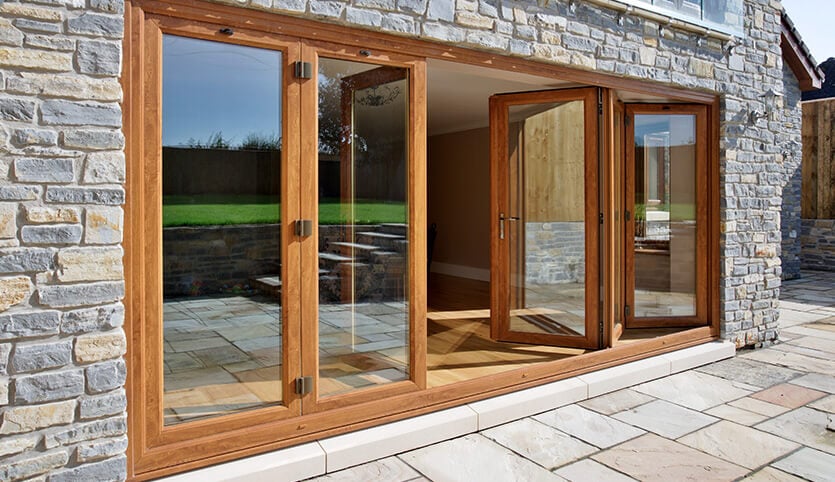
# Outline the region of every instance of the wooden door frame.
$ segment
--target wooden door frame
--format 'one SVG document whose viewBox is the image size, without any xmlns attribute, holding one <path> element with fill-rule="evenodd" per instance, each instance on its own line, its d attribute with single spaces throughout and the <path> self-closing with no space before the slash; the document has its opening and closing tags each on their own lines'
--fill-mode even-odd
<svg viewBox="0 0 835 482">
<path fill-rule="evenodd" d="M 299 55 L 298 40 L 277 35 L 268 37 L 247 29 L 237 29 L 233 39 L 219 32 L 216 26 L 199 22 L 185 22 L 169 17 L 144 13 L 133 5 L 126 16 L 130 23 L 131 47 L 125 54 L 131 62 L 131 82 L 142 89 L 133 88 L 126 100 L 132 107 L 124 127 L 130 138 L 143 140 L 127 146 L 130 195 L 126 204 L 126 263 L 132 267 L 125 279 L 129 300 L 126 315 L 131 317 L 129 365 L 134 376 L 142 377 L 131 392 L 132 408 L 144 414 L 139 423 L 130 425 L 133 434 L 131 457 L 135 468 L 155 467 L 163 461 L 171 463 L 166 447 L 223 431 L 234 431 L 272 421 L 298 417 L 301 412 L 301 399 L 293 392 L 293 382 L 300 372 L 299 359 L 300 332 L 298 304 L 286 302 L 298 294 L 298 281 L 289 282 L 299 270 L 299 246 L 293 239 L 293 222 L 298 216 L 299 185 L 289 181 L 298 178 L 298 84 L 292 77 L 292 65 Z M 166 34 L 280 51 L 283 69 L 282 88 L 282 110 L 283 146 L 281 156 L 281 258 L 283 287 L 281 296 L 282 316 L 282 405 L 168 426 L 163 423 L 164 378 L 163 369 L 162 212 L 162 39 Z"/>
<path fill-rule="evenodd" d="M 496 340 L 522 343 L 542 344 L 581 348 L 600 348 L 601 325 L 600 274 L 600 207 L 599 186 L 600 150 L 599 115 L 598 108 L 600 89 L 595 87 L 578 88 L 494 95 L 490 99 L 491 251 L 491 337 Z M 509 268 L 511 263 L 509 241 L 501 238 L 500 217 L 513 215 L 509 210 L 509 175 L 507 163 L 508 111 L 510 106 L 573 101 L 584 101 L 584 156 L 585 160 L 584 183 L 585 209 L 584 213 L 585 237 L 585 307 L 586 325 L 583 337 L 573 336 L 514 332 L 509 329 L 511 289 Z"/>
<path fill-rule="evenodd" d="M 712 182 L 708 162 L 710 151 L 708 144 L 710 139 L 709 130 L 709 107 L 705 105 L 685 104 L 626 104 L 625 118 L 628 122 L 624 137 L 625 145 L 624 208 L 633 213 L 632 219 L 625 223 L 625 260 L 625 302 L 633 309 L 624 316 L 625 328 L 689 327 L 708 325 L 709 300 L 708 284 L 711 273 L 711 261 L 709 241 L 711 234 L 710 214 L 711 210 L 710 194 Z M 635 115 L 693 115 L 695 119 L 695 138 L 696 156 L 695 162 L 696 204 L 696 277 L 695 281 L 696 297 L 696 313 L 692 316 L 670 317 L 646 317 L 638 318 L 634 317 L 635 295 L 635 250 L 634 246 L 635 232 L 634 202 L 635 190 Z"/>
<path fill-rule="evenodd" d="M 426 182 L 425 147 L 426 140 L 425 85 L 425 60 L 418 57 L 382 51 L 360 53 L 355 49 L 342 44 L 310 41 L 303 41 L 302 57 L 312 65 L 312 77 L 304 81 L 301 93 L 301 131 L 302 193 L 307 193 L 301 200 L 301 219 L 313 219 L 313 234 L 301 240 L 302 265 L 318 267 L 318 91 L 317 86 L 319 58 L 339 59 L 407 69 L 409 109 L 408 135 L 407 184 L 408 246 L 407 265 L 409 321 L 409 380 L 365 388 L 352 392 L 320 398 L 318 388 L 319 365 L 318 316 L 319 290 L 317 269 L 303 270 L 301 291 L 302 347 L 302 367 L 304 374 L 314 377 L 313 391 L 303 396 L 303 413 L 322 412 L 426 389 L 426 295 L 427 258 L 425 234 L 426 228 Z"/>
</svg>

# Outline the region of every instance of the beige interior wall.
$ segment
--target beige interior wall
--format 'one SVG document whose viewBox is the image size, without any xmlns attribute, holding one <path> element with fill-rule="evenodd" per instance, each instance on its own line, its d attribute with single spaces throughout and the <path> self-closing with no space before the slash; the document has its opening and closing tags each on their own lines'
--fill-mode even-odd
<svg viewBox="0 0 835 482">
<path fill-rule="evenodd" d="M 428 222 L 437 224 L 438 230 L 432 261 L 486 270 L 490 268 L 489 251 L 490 246 L 489 219 L 489 129 L 483 128 L 432 136 L 428 140 Z"/>
</svg>

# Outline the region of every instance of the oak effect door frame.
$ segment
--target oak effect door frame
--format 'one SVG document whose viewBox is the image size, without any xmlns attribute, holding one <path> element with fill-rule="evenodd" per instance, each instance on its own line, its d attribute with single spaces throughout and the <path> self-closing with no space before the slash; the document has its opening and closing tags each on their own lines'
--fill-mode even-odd
<svg viewBox="0 0 835 482">
<path fill-rule="evenodd" d="M 500 341 L 542 344 L 595 349 L 600 346 L 602 333 L 599 262 L 600 258 L 599 139 L 599 105 L 601 92 L 597 87 L 494 95 L 490 100 L 491 184 L 491 337 Z M 545 272 L 535 279 L 532 270 L 537 268 L 537 261 L 527 262 L 527 252 L 534 249 L 530 241 L 538 235 L 555 236 L 567 235 L 564 240 L 580 238 L 581 248 L 575 250 L 574 257 L 559 267 L 563 255 L 541 251 L 555 270 L 561 269 L 572 274 L 558 274 L 556 282 Z M 527 136 L 530 143 L 552 138 L 551 152 L 531 154 L 529 162 L 524 151 L 529 148 L 519 122 L 540 123 Z M 527 169 L 544 169 L 550 171 L 542 186 L 537 179 L 542 179 L 535 173 L 525 173 Z M 582 193 L 566 199 L 564 192 L 576 192 L 578 182 Z M 563 108 L 573 108 L 570 114 L 556 112 Z M 544 231 L 529 235 L 531 229 Z M 578 291 L 582 297 L 581 303 L 576 300 Z M 511 122 L 515 131 L 511 136 Z M 556 152 L 567 149 L 573 152 Z"/>
</svg>

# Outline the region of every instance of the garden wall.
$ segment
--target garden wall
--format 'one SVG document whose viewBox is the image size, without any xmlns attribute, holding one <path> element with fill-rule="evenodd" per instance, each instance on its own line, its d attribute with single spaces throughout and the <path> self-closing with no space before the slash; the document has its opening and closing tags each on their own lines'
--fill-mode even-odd
<svg viewBox="0 0 835 482">
<path fill-rule="evenodd" d="M 835 271 L 835 219 L 803 219 L 802 224 L 801 241 L 802 245 L 801 260 L 801 265 L 803 269 L 808 269 L 830 271 Z"/>
</svg>

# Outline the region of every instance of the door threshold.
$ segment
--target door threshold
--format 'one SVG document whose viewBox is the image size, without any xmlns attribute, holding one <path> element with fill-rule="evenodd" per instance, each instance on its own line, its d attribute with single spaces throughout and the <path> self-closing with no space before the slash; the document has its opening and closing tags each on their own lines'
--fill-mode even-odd
<svg viewBox="0 0 835 482">
<path fill-rule="evenodd" d="M 267 453 L 159 479 L 172 482 L 247 481 L 299 480 L 322 475 L 458 437 L 642 383 L 735 356 L 735 344 L 725 341 L 714 341 L 535 387 L 459 406 Z"/>
</svg>

